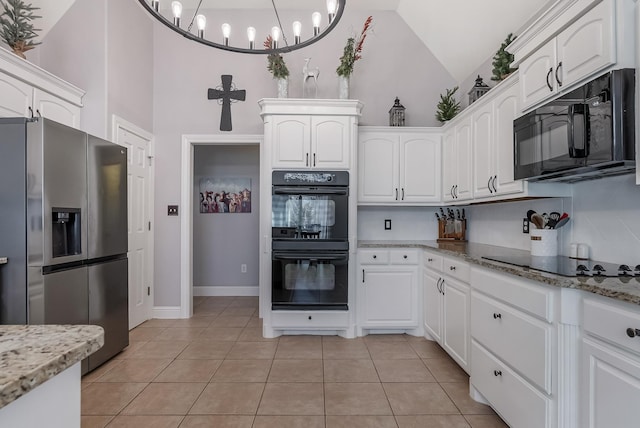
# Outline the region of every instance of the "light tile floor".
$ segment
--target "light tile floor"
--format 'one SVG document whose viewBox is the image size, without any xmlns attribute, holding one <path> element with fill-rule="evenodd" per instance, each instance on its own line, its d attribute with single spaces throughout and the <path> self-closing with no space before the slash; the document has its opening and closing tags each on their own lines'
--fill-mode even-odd
<svg viewBox="0 0 640 428">
<path fill-rule="evenodd" d="M 82 427 L 134 428 L 194 428 L 198 427 L 269 428 L 360 428 L 502 428 L 507 427 L 491 408 L 475 402 L 468 396 L 468 377 L 437 344 L 424 339 L 403 335 L 372 335 L 356 339 L 345 339 L 334 336 L 284 336 L 274 339 L 263 339 L 256 297 L 195 297 L 193 318 L 178 320 L 151 319 L 130 332 L 130 346 L 112 360 L 82 379 Z"/>
</svg>

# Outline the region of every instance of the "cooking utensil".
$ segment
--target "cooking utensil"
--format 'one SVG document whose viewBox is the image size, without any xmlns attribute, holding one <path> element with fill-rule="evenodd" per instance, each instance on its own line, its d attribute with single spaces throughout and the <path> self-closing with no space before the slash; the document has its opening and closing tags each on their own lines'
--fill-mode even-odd
<svg viewBox="0 0 640 428">
<path fill-rule="evenodd" d="M 569 216 L 565 211 L 560 217 L 558 220 L 558 221 L 564 219 L 564 218 L 568 218 Z"/>
<path fill-rule="evenodd" d="M 558 229 L 564 226 L 570 219 L 570 218 L 567 214 L 567 216 L 560 219 L 556 224 L 554 228 L 557 229 Z"/>
<path fill-rule="evenodd" d="M 527 218 L 530 223 L 532 220 L 532 216 L 537 213 L 533 210 L 528 210 L 527 213 Z"/>
<path fill-rule="evenodd" d="M 462 212 L 462 219 L 464 220 L 466 219 L 465 210 L 463 207 Z"/>
<path fill-rule="evenodd" d="M 560 219 L 561 215 L 559 212 L 552 212 L 549 214 L 549 218 L 557 222 Z"/>
<path fill-rule="evenodd" d="M 538 229 L 544 229 L 545 226 L 543 217 L 539 214 L 538 213 L 534 213 L 531 217 L 531 221 L 537 228 Z"/>
</svg>

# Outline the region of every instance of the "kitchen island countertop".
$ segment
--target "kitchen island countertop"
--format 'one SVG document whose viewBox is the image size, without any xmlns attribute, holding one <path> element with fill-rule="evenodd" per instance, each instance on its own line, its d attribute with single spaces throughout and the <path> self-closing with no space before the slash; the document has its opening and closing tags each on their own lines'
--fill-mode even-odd
<svg viewBox="0 0 640 428">
<path fill-rule="evenodd" d="M 459 258 L 473 264 L 554 286 L 566 288 L 578 289 L 620 300 L 640 305 L 640 277 L 592 277 L 588 276 L 582 277 L 568 277 L 517 266 L 484 259 L 483 257 L 493 256 L 520 255 L 530 255 L 528 251 L 490 245 L 474 243 L 439 243 L 435 241 L 407 240 L 360 240 L 357 248 L 419 248 L 436 251 L 444 255 Z"/>
<path fill-rule="evenodd" d="M 104 331 L 102 327 L 91 325 L 1 325 L 0 330 L 0 408 L 4 407 L 68 368 L 79 362 L 102 347 L 104 343 Z"/>
</svg>

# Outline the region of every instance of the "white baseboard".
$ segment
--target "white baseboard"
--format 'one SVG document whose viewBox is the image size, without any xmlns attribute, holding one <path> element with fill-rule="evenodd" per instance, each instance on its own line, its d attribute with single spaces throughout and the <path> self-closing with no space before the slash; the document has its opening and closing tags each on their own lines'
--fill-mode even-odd
<svg viewBox="0 0 640 428">
<path fill-rule="evenodd" d="M 161 319 L 177 319 L 182 318 L 181 313 L 181 306 L 157 306 L 152 308 L 152 318 Z"/>
<path fill-rule="evenodd" d="M 193 296 L 259 296 L 259 286 L 193 286 Z"/>
</svg>

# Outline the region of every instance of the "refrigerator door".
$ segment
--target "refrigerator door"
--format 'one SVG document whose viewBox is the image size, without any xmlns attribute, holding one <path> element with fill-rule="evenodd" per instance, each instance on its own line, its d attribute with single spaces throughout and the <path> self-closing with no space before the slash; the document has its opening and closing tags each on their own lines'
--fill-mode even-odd
<svg viewBox="0 0 640 428">
<path fill-rule="evenodd" d="M 128 333 L 128 270 L 127 258 L 123 258 L 88 266 L 89 290 L 89 324 L 102 326 L 105 331 L 104 346 L 88 358 L 90 371 L 94 369 L 118 353 L 129 344 Z"/>
<path fill-rule="evenodd" d="M 28 173 L 37 177 L 41 173 L 42 180 L 35 179 L 42 185 L 43 193 L 42 213 L 43 217 L 43 266 L 49 266 L 86 259 L 87 235 L 86 219 L 87 209 L 87 165 L 86 144 L 87 134 L 76 129 L 45 119 L 40 119 L 27 125 L 30 162 L 38 162 L 35 151 L 41 150 L 41 171 L 30 167 Z M 31 248 L 30 240 L 30 252 L 37 252 L 38 248 Z"/>
<path fill-rule="evenodd" d="M 91 259 L 127 253 L 128 248 L 127 211 L 127 149 L 96 137 L 88 136 L 88 171 L 88 259 Z"/>
<path fill-rule="evenodd" d="M 42 320 L 44 324 L 87 324 L 89 317 L 88 303 L 87 266 L 81 266 L 73 269 L 63 270 L 47 274 L 42 276 L 44 283 L 44 314 L 32 314 L 30 321 L 32 325 L 34 320 Z"/>
</svg>

